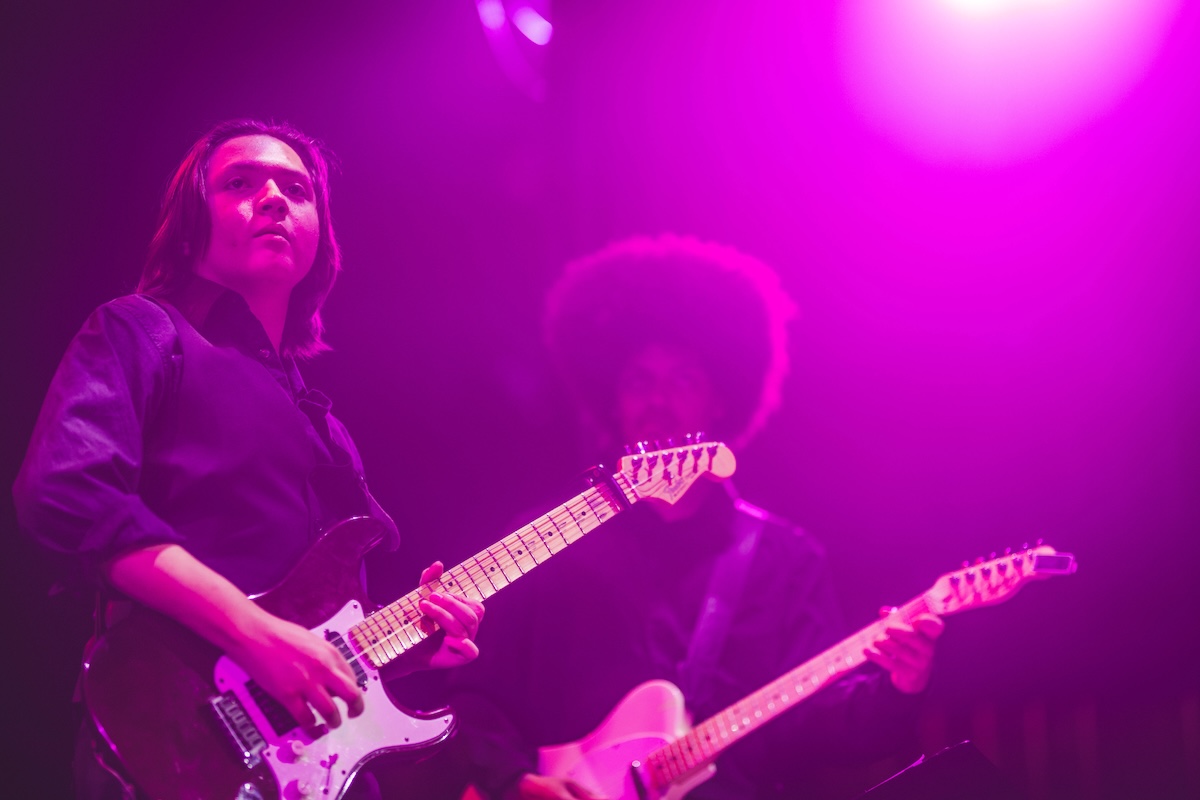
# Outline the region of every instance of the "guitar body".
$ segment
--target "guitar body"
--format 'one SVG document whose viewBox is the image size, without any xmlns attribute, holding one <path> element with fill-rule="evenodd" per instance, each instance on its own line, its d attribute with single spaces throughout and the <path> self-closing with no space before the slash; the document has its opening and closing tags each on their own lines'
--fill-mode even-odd
<svg viewBox="0 0 1200 800">
<path fill-rule="evenodd" d="M 641 684 L 626 695 L 595 730 L 577 742 L 541 748 L 539 752 L 539 773 L 574 780 L 595 794 L 614 800 L 638 800 L 642 798 L 657 800 L 676 800 L 711 777 L 716 768 L 711 765 L 703 766 L 664 788 L 655 786 L 643 768 L 649 755 L 687 733 L 690 728 L 686 715 L 684 699 L 679 689 L 668 681 L 654 680 Z"/>
<path fill-rule="evenodd" d="M 302 797 L 339 799 L 363 763 L 390 751 L 419 754 L 450 736 L 454 721 L 448 710 L 416 715 L 393 706 L 377 670 L 363 660 L 360 680 L 365 696 L 365 712 L 334 730 L 296 728 L 291 720 L 281 723 L 269 698 L 264 700 L 247 686 L 247 675 L 219 650 L 184 627 L 153 611 L 139 607 L 100 638 L 85 664 L 84 694 L 91 717 L 133 782 L 150 797 L 173 800 L 295 800 Z M 340 523 L 324 533 L 279 586 L 253 599 L 265 610 L 308 628 L 324 639 L 363 619 L 368 604 L 360 581 L 361 557 L 383 537 L 377 521 L 361 516 Z"/>
</svg>

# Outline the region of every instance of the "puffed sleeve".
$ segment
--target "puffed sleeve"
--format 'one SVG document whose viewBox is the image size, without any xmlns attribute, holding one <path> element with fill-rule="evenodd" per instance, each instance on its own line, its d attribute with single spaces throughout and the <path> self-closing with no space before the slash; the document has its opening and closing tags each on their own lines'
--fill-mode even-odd
<svg viewBox="0 0 1200 800">
<path fill-rule="evenodd" d="M 142 296 L 129 296 L 104 304 L 92 314 L 70 344 L 51 382 L 13 491 L 20 530 L 65 561 L 69 581 L 97 580 L 99 566 L 114 556 L 156 544 L 182 542 L 181 537 L 139 497 L 145 436 L 163 402 L 167 401 L 174 377 L 177 339 L 170 318 L 162 308 Z"/>
</svg>

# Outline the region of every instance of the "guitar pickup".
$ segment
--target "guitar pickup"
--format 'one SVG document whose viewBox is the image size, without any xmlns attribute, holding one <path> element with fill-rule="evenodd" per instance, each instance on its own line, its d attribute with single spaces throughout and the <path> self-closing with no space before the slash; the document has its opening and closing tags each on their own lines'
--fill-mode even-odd
<svg viewBox="0 0 1200 800">
<path fill-rule="evenodd" d="M 357 685 L 361 688 L 365 688 L 368 682 L 368 678 L 359 658 L 354 654 L 339 632 L 326 630 L 325 635 L 326 640 L 333 645 L 350 665 L 355 675 Z"/>
<path fill-rule="evenodd" d="M 230 690 L 209 700 L 210 706 L 238 752 L 244 764 L 249 768 L 257 766 L 262 760 L 262 753 L 267 744 L 263 736 L 245 710 L 241 703 Z"/>
</svg>

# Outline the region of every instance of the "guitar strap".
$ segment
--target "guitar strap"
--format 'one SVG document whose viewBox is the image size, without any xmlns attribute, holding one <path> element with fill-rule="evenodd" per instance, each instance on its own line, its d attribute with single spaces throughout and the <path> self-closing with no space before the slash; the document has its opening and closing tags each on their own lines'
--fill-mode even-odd
<svg viewBox="0 0 1200 800">
<path fill-rule="evenodd" d="M 749 571 L 765 522 L 764 512 L 740 500 L 736 500 L 730 546 L 717 557 L 685 659 L 677 665 L 679 684 L 689 707 L 694 710 L 705 705 L 712 691 L 717 664 L 733 621 L 735 612 L 744 590 Z"/>
</svg>

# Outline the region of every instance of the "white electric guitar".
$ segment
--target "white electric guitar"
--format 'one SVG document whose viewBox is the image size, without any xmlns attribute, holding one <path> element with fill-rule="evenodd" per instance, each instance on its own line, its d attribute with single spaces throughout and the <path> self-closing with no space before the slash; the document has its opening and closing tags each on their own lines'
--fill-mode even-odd
<svg viewBox="0 0 1200 800">
<path fill-rule="evenodd" d="M 596 730 L 576 742 L 542 748 L 539 752 L 539 773 L 574 780 L 590 791 L 611 800 L 676 800 L 713 775 L 717 757 L 730 745 L 753 732 L 778 715 L 794 707 L 837 678 L 867 661 L 863 651 L 885 637 L 885 629 L 895 618 L 887 618 L 870 625 L 694 727 L 689 727 L 683 695 L 675 685 L 663 680 L 644 682 L 623 698 Z M 922 613 L 947 615 L 1003 602 L 1029 581 L 1075 572 L 1074 556 L 1040 544 L 1035 548 L 976 563 L 942 576 L 929 590 L 895 611 L 906 623 Z"/>
<path fill-rule="evenodd" d="M 382 524 L 366 516 L 343 521 L 324 533 L 278 587 L 253 598 L 263 609 L 301 625 L 334 645 L 350 663 L 364 696 L 365 711 L 333 730 L 322 724 L 305 729 L 232 660 L 188 629 L 141 606 L 101 636 L 85 664 L 84 693 L 89 713 L 119 761 L 118 770 L 151 798 L 170 800 L 338 800 L 365 762 L 384 753 L 417 753 L 445 740 L 454 728 L 451 712 L 410 713 L 390 703 L 379 670 L 437 630 L 417 607 L 433 590 L 484 600 L 634 503 L 645 500 L 674 504 L 699 478 L 724 479 L 735 471 L 735 458 L 725 445 L 689 439 L 681 446 L 624 456 L 615 475 L 595 474 L 592 487 L 386 607 L 372 611 L 360 582 L 362 556 L 383 538 Z"/>
</svg>

